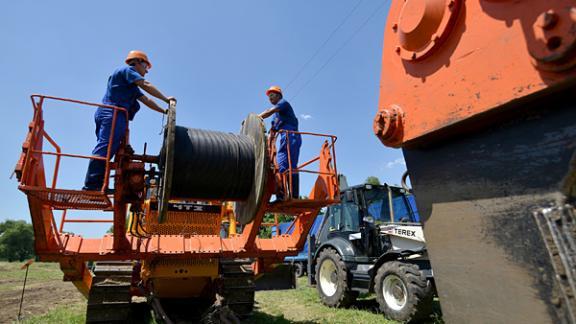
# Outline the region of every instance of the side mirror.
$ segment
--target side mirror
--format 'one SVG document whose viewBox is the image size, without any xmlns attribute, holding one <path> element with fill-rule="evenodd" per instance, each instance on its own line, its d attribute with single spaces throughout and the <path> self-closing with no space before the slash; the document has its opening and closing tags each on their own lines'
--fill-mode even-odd
<svg viewBox="0 0 576 324">
<path fill-rule="evenodd" d="M 373 224 L 374 222 L 374 218 L 371 216 L 365 216 L 364 218 L 363 216 L 363 221 L 367 223 Z"/>
</svg>

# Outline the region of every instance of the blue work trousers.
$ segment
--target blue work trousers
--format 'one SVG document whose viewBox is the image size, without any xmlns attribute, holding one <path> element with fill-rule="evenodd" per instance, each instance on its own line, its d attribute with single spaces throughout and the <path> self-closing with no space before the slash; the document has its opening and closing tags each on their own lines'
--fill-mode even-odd
<svg viewBox="0 0 576 324">
<path fill-rule="evenodd" d="M 302 144 L 301 135 L 299 134 L 282 132 L 280 135 L 280 144 L 277 153 L 277 162 L 279 167 L 279 171 L 283 173 L 289 169 L 288 152 L 288 144 L 290 151 L 290 163 L 293 170 L 297 168 L 301 144 Z M 292 172 L 292 180 L 291 197 L 297 199 L 299 196 L 299 172 Z M 282 199 L 285 197 L 280 197 L 278 198 Z"/>
<path fill-rule="evenodd" d="M 108 150 L 113 118 L 113 110 L 109 108 L 105 108 L 99 107 L 95 114 L 95 118 L 97 143 L 92 152 L 92 155 L 102 157 L 106 157 Z M 84 190 L 100 190 L 103 185 L 106 161 L 91 159 L 87 171 L 85 181 Z M 117 152 L 120 144 L 125 134 L 127 125 L 125 113 L 118 112 L 116 117 L 114 134 L 111 145 L 111 153 L 110 160 Z"/>
</svg>

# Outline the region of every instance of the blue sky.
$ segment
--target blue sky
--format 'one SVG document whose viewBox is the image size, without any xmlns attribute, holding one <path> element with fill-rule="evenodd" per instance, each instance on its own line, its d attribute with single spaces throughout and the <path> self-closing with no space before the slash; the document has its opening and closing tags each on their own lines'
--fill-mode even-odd
<svg viewBox="0 0 576 324">
<path fill-rule="evenodd" d="M 378 176 L 382 182 L 398 183 L 405 168 L 400 150 L 385 148 L 372 133 L 372 121 L 377 109 L 383 35 L 389 0 L 331 1 L 327 0 L 253 1 L 205 1 L 58 1 L 12 1 L 4 4 L 0 14 L 0 79 L 2 99 L 1 142 L 4 156 L 0 160 L 0 219 L 30 219 L 25 195 L 17 190 L 17 181 L 9 177 L 18 158 L 32 112 L 29 96 L 35 93 L 99 102 L 104 92 L 108 76 L 123 60 L 129 49 L 141 49 L 148 53 L 153 65 L 147 78 L 167 95 L 178 97 L 178 125 L 229 132 L 238 132 L 240 123 L 249 112 L 260 112 L 270 106 L 263 92 L 271 85 L 280 85 L 299 118 L 301 131 L 336 134 L 338 171 L 346 175 L 350 184 L 362 183 L 369 175 Z M 46 128 L 67 153 L 89 154 L 95 143 L 93 110 L 66 105 L 48 105 L 46 109 Z M 149 154 L 159 152 L 162 116 L 143 107 L 131 125 L 131 144 L 140 153 L 146 141 Z M 60 187 L 81 188 L 87 161 L 65 161 L 59 180 Z M 349 18 L 295 80 L 297 73 L 349 13 Z M 319 146 L 304 138 L 301 162 L 317 154 Z M 95 234 L 95 230 L 67 224 L 67 229 L 79 233 Z M 313 179 L 304 178 L 301 185 L 301 193 L 308 193 Z"/>
</svg>

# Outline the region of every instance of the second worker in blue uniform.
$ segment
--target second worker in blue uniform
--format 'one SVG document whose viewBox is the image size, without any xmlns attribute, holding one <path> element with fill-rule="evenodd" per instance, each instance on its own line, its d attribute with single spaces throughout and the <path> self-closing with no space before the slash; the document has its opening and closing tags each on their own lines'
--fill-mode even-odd
<svg viewBox="0 0 576 324">
<path fill-rule="evenodd" d="M 281 88 L 277 86 L 272 86 L 265 92 L 273 106 L 260 114 L 259 116 L 264 119 L 274 115 L 272 123 L 271 129 L 275 131 L 285 130 L 298 132 L 298 120 L 291 105 L 283 97 Z M 302 144 L 301 135 L 298 133 L 284 132 L 280 132 L 280 141 L 277 153 L 277 163 L 281 174 L 284 174 L 289 168 L 290 163 L 293 170 L 297 168 L 301 144 Z M 292 177 L 291 198 L 299 199 L 299 173 L 292 171 Z M 281 200 L 287 198 L 282 196 L 277 194 L 277 198 Z"/>
</svg>

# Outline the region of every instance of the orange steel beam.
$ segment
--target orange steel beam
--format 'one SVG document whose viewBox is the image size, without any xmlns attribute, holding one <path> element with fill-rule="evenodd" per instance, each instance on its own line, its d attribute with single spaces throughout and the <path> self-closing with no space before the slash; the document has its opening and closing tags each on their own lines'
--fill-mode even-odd
<svg viewBox="0 0 576 324">
<path fill-rule="evenodd" d="M 61 148 L 57 144 L 49 135 L 44 129 L 42 133 L 42 134 L 48 141 L 56 150 L 57 155 L 54 170 L 52 184 L 52 189 L 56 188 L 56 186 L 61 157 L 59 154 L 61 153 Z"/>
<path fill-rule="evenodd" d="M 65 208 L 62 212 L 61 221 L 60 219 L 59 233 L 62 233 L 63 231 L 64 225 L 66 221 L 66 217 L 67 211 Z"/>
<path fill-rule="evenodd" d="M 160 256 L 176 258 L 180 257 L 185 258 L 228 257 L 232 256 L 245 257 L 271 257 L 293 255 L 297 254 L 298 250 L 292 237 L 288 235 L 283 235 L 269 239 L 256 238 L 254 242 L 254 248 L 249 250 L 244 248 L 244 241 L 241 237 L 221 238 L 216 235 L 155 235 L 145 238 L 133 236 L 129 234 L 125 235 L 125 239 L 130 243 L 130 248 L 118 251 L 114 249 L 114 235 L 107 235 L 101 238 L 94 239 L 68 234 L 61 234 L 60 239 L 62 243 L 60 249 L 56 248 L 40 255 L 42 260 L 55 260 L 63 256 L 73 257 L 77 260 L 115 260 L 155 258 Z"/>
<path fill-rule="evenodd" d="M 61 257 L 59 261 L 60 267 L 64 274 L 64 281 L 71 281 L 82 294 L 87 298 L 92 282 L 92 275 L 86 266 L 85 262 L 81 260 L 75 258 L 69 257 Z"/>
<path fill-rule="evenodd" d="M 42 111 L 39 107 L 42 103 L 42 98 L 38 104 L 33 100 L 34 108 L 34 114 L 25 143 L 23 145 L 23 152 L 25 156 L 22 162 L 19 180 L 22 182 L 29 182 L 46 187 L 46 183 L 42 156 L 32 151 L 42 151 L 43 141 L 41 140 L 43 131 L 43 116 Z M 27 196 L 28 203 L 33 225 L 35 238 L 35 251 L 39 254 L 57 250 L 58 246 L 52 227 L 52 222 L 53 218 L 52 211 L 48 208 L 39 200 L 31 196 Z"/>
<path fill-rule="evenodd" d="M 392 1 L 385 30 L 378 111 L 374 120 L 374 132 L 384 144 L 391 147 L 410 146 L 426 135 L 440 135 L 454 131 L 458 132 L 468 127 L 463 122 L 485 116 L 489 113 L 522 108 L 520 99 L 530 100 L 543 91 L 555 91 L 567 86 L 573 86 L 576 76 L 576 35 L 574 28 L 576 20 L 574 0 L 542 1 L 530 1 L 494 0 L 472 1 L 455 0 L 445 1 L 429 0 L 421 1 Z"/>
<path fill-rule="evenodd" d="M 243 240 L 243 249 L 248 250 L 254 249 L 255 240 L 259 232 L 261 223 L 266 212 L 267 203 L 270 199 L 274 190 L 274 179 L 272 173 L 268 173 L 268 179 L 267 184 L 268 188 L 265 192 L 262 199 L 262 204 L 259 208 L 253 221 L 245 226 L 242 233 L 239 237 Z"/>
</svg>

